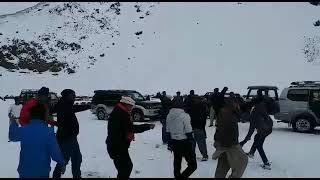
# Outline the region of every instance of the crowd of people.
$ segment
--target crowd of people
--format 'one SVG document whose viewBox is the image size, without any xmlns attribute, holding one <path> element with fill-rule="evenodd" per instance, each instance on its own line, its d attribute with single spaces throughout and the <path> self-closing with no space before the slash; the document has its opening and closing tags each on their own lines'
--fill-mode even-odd
<svg viewBox="0 0 320 180">
<path fill-rule="evenodd" d="M 219 88 L 215 88 L 213 94 L 207 98 L 195 94 L 194 90 L 191 90 L 189 95 L 182 97 L 179 91 L 172 100 L 168 98 L 165 91 L 156 95 L 161 99 L 162 107 L 162 139 L 164 144 L 168 144 L 168 149 L 174 153 L 174 174 L 176 178 L 182 177 L 185 178 L 190 176 L 197 168 L 197 163 L 195 155 L 195 148 L 197 144 L 202 157 L 201 161 L 208 161 L 206 138 L 206 128 L 207 112 L 209 112 L 210 122 L 209 128 L 214 126 L 214 119 L 216 119 L 215 125 L 216 129 L 214 137 L 214 146 L 216 150 L 211 158 L 218 159 L 218 162 L 215 174 L 215 178 L 225 178 L 230 168 L 232 171 L 230 177 L 238 178 L 242 176 L 246 168 L 248 161 L 248 157 L 253 158 L 257 149 L 263 161 L 262 168 L 271 170 L 271 165 L 267 158 L 263 148 L 264 140 L 272 132 L 273 122 L 269 115 L 276 106 L 274 101 L 270 97 L 263 95 L 262 90 L 258 90 L 256 98 L 252 100 L 253 106 L 250 113 L 250 126 L 248 134 L 243 141 L 239 142 L 238 122 L 240 122 L 242 117 L 244 106 L 243 102 L 231 91 L 227 97 L 226 94 L 228 88 L 226 87 L 219 92 Z M 241 147 L 250 140 L 255 128 L 258 134 L 255 135 L 254 142 L 249 152 L 245 153 Z M 181 166 L 182 156 L 187 161 L 188 167 L 181 173 Z"/>
<path fill-rule="evenodd" d="M 231 177 L 236 178 L 242 177 L 248 162 L 248 157 L 252 158 L 257 149 L 264 163 L 262 167 L 266 169 L 272 169 L 263 149 L 263 143 L 267 136 L 271 134 L 273 124 L 268 114 L 272 109 L 271 100 L 260 91 L 254 100 L 250 115 L 250 128 L 248 134 L 243 141 L 239 142 L 239 136 L 238 123 L 241 117 L 241 110 L 239 102 L 232 92 L 226 98 L 227 86 L 220 91 L 217 87 L 208 99 L 198 95 L 192 89 L 188 96 L 183 97 L 179 91 L 173 99 L 168 97 L 165 91 L 157 94 L 161 101 L 162 107 L 161 111 L 162 137 L 163 144 L 167 144 L 168 150 L 174 154 L 173 165 L 175 178 L 188 178 L 197 168 L 195 148 L 198 147 L 202 157 L 201 161 L 208 161 L 208 156 L 206 138 L 206 124 L 208 113 L 210 117 L 210 127 L 215 126 L 214 143 L 215 151 L 212 158 L 218 161 L 215 174 L 216 178 L 224 178 L 231 168 Z M 53 178 L 59 178 L 65 173 L 67 163 L 71 160 L 73 178 L 81 178 L 82 156 L 77 137 L 79 133 L 79 124 L 75 113 L 91 109 L 90 105 L 74 105 L 76 95 L 74 90 L 66 89 L 61 92 L 61 98 L 53 107 L 49 106 L 49 89 L 43 86 L 36 97 L 31 97 L 21 105 L 16 97 L 14 105 L 10 106 L 8 115 L 10 124 L 9 129 L 9 142 L 21 142 L 20 158 L 18 170 L 20 178 L 49 177 L 51 160 L 58 162 L 53 172 Z M 106 139 L 107 151 L 117 170 L 117 178 L 129 179 L 133 166 L 129 152 L 130 143 L 135 139 L 135 133 L 141 133 L 153 129 L 156 125 L 147 123 L 137 125 L 133 123 L 131 113 L 132 109 L 135 105 L 135 101 L 129 97 L 122 97 L 111 113 L 108 120 L 108 134 Z M 255 128 L 257 131 L 250 152 L 246 153 L 242 150 L 242 146 L 250 140 Z M 183 157 L 187 163 L 187 168 L 181 172 L 181 165 Z M 53 114 L 57 114 L 57 120 L 53 120 Z M 54 126 L 58 128 L 54 133 Z"/>
</svg>

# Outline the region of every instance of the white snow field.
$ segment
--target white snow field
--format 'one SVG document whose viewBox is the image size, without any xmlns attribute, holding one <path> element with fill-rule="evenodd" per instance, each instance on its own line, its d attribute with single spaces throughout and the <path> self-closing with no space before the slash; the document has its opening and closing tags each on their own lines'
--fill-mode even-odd
<svg viewBox="0 0 320 180">
<path fill-rule="evenodd" d="M 203 94 L 217 87 L 222 88 L 227 85 L 231 91 L 245 94 L 249 85 L 274 85 L 279 87 L 279 93 L 293 81 L 312 80 L 319 80 L 320 65 L 316 63 L 308 63 L 303 50 L 306 44 L 306 38 L 319 38 L 319 28 L 312 24 L 320 18 L 320 6 L 314 6 L 306 2 L 283 3 L 269 2 L 240 4 L 236 2 L 222 3 L 199 2 L 173 3 L 166 2 L 156 3 L 138 3 L 143 11 L 137 14 L 136 3 L 121 2 L 121 15 L 114 15 L 114 11 L 105 11 L 112 3 L 88 2 L 71 3 L 73 8 L 57 13 L 49 13 L 53 9 L 60 9 L 65 6 L 64 2 L 48 2 L 26 12 L 20 11 L 34 4 L 4 2 L 0 4 L 0 46 L 8 45 L 11 40 L 18 39 L 28 42 L 34 41 L 39 42 L 44 35 L 51 35 L 58 40 L 80 43 L 83 50 L 76 55 L 68 51 L 59 51 L 55 54 L 59 60 L 80 65 L 75 74 L 60 72 L 54 77 L 51 72 L 23 74 L 0 67 L 0 96 L 11 95 L 18 95 L 22 89 L 37 89 L 44 85 L 58 93 L 67 88 L 74 89 L 78 95 L 92 95 L 95 89 L 133 89 L 145 94 L 154 94 L 165 89 L 170 96 L 179 90 L 183 95 L 194 89 L 197 94 Z M 267 156 L 272 163 L 272 171 L 260 169 L 261 160 L 257 152 L 255 159 L 249 159 L 249 164 L 243 177 L 320 177 L 319 165 L 320 159 L 319 129 L 313 134 L 294 133 L 287 125 L 275 122 L 273 133 L 266 139 L 265 148 Z M 116 170 L 106 151 L 107 122 L 98 120 L 89 111 L 78 113 L 80 128 L 79 142 L 83 157 L 82 170 L 83 177 L 116 177 Z M 173 177 L 173 156 L 161 142 L 161 124 L 157 121 L 155 129 L 136 136 L 136 140 L 131 144 L 130 153 L 134 165 L 131 177 Z M 19 157 L 19 143 L 8 143 L 8 121 L 7 112 L 9 106 L 13 101 L 0 101 L 0 177 L 18 177 L 17 169 Z M 197 149 L 198 169 L 191 177 L 213 177 L 217 161 L 210 159 L 206 162 L 200 162 L 201 155 Z M 102 10 L 110 14 L 112 31 L 120 34 L 113 37 L 108 31 L 102 31 L 96 21 L 90 20 L 91 13 L 100 18 Z M 213 143 L 214 128 L 207 128 L 207 141 L 209 156 L 214 152 Z M 240 142 L 248 131 L 248 124 L 239 123 Z M 88 68 L 88 56 L 96 56 L 97 62 Z M 69 164 L 64 177 L 72 177 Z M 74 7 L 81 8 L 87 16 L 83 19 L 80 15 L 82 12 Z M 141 14 L 147 13 L 149 8 L 151 15 L 141 19 Z M 249 150 L 252 140 L 244 146 L 245 151 Z M 135 33 L 139 31 L 144 31 L 139 40 Z M 86 39 L 80 41 L 82 35 L 89 35 Z M 48 46 L 57 42 L 50 40 Z M 96 8 L 100 8 L 100 13 L 96 13 Z M 82 27 L 76 32 L 73 28 Z M 105 52 L 105 57 L 98 56 Z M 51 163 L 53 171 L 55 163 Z M 48 47 L 44 42 L 43 47 Z"/>
<path fill-rule="evenodd" d="M 264 170 L 259 166 L 262 162 L 257 152 L 254 159 L 250 159 L 247 168 L 243 177 L 253 178 L 284 177 L 319 177 L 320 173 L 317 165 L 320 160 L 318 153 L 320 149 L 319 142 L 319 130 L 314 134 L 302 134 L 293 132 L 284 124 L 275 123 L 273 133 L 267 138 L 264 146 L 267 156 L 272 163 L 272 171 Z M 80 134 L 78 138 L 83 157 L 82 170 L 83 177 L 99 177 L 103 178 L 116 177 L 116 170 L 111 159 L 109 157 L 106 150 L 105 140 L 107 133 L 107 122 L 98 120 L 92 115 L 90 111 L 86 111 L 77 114 L 80 125 Z M 173 156 L 162 143 L 161 138 L 161 124 L 157 121 L 155 129 L 140 134 L 136 134 L 136 139 L 131 145 L 130 152 L 133 163 L 133 170 L 131 176 L 132 178 L 145 177 L 161 177 L 165 178 L 173 177 Z M 8 142 L 8 125 L 7 110 L 12 101 L 8 100 L 6 102 L 0 101 L 0 126 L 1 130 L 0 139 L 1 154 L 0 177 L 18 177 L 17 169 L 20 147 L 19 143 Z M 213 177 L 217 163 L 217 161 L 210 159 L 206 162 L 200 162 L 201 154 L 197 149 L 198 168 L 191 177 L 200 178 L 204 178 Z M 207 127 L 207 141 L 209 157 L 214 151 L 213 142 L 214 128 Z M 239 123 L 239 128 L 240 134 L 239 141 L 246 135 L 248 128 L 248 124 Z M 70 163 L 63 177 L 72 177 Z M 249 141 L 244 147 L 244 151 L 248 151 L 253 141 Z M 56 163 L 52 162 L 52 171 Z"/>
</svg>

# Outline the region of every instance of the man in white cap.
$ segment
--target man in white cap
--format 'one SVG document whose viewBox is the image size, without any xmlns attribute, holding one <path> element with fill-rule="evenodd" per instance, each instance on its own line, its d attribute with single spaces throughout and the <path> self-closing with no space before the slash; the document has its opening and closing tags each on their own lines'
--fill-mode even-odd
<svg viewBox="0 0 320 180">
<path fill-rule="evenodd" d="M 123 179 L 129 179 L 133 166 L 128 150 L 130 144 L 134 139 L 134 133 L 141 133 L 148 130 L 153 129 L 155 125 L 153 124 L 149 124 L 133 125 L 132 119 L 131 112 L 135 103 L 133 99 L 129 97 L 122 97 L 122 98 L 112 111 L 108 120 L 108 135 L 106 140 L 107 148 L 108 153 L 111 159 L 113 159 L 115 166 L 118 172 L 117 178 Z"/>
</svg>

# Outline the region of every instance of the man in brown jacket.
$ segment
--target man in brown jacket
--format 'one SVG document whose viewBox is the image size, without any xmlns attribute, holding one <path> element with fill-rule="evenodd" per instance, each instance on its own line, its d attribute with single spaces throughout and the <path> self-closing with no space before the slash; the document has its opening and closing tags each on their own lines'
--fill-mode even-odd
<svg viewBox="0 0 320 180">
<path fill-rule="evenodd" d="M 217 104 L 215 110 L 217 114 L 217 123 L 216 132 L 214 136 L 215 141 L 214 145 L 216 149 L 215 153 L 213 155 L 213 159 L 218 159 L 218 162 L 215 174 L 215 178 L 225 178 L 230 168 L 232 171 L 230 178 L 241 178 L 246 168 L 248 162 L 248 158 L 243 150 L 239 144 L 238 138 L 239 134 L 238 129 L 238 119 L 239 117 L 236 113 L 238 107 L 235 102 L 232 98 L 225 98 L 224 95 L 228 88 L 224 88 L 221 93 L 217 96 L 215 102 L 219 104 Z"/>
</svg>

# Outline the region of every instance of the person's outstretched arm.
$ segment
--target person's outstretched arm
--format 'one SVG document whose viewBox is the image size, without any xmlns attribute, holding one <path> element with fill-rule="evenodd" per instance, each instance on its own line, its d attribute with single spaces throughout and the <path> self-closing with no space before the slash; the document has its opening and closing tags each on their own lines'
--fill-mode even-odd
<svg viewBox="0 0 320 180">
<path fill-rule="evenodd" d="M 85 111 L 91 108 L 91 105 L 73 105 L 73 110 L 75 113 L 83 111 Z"/>
<path fill-rule="evenodd" d="M 153 129 L 155 125 L 153 124 L 143 124 L 139 125 L 133 125 L 133 133 L 141 133 L 148 130 Z"/>
</svg>

